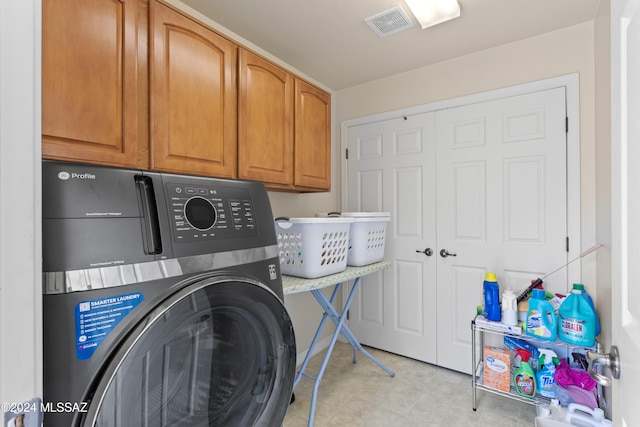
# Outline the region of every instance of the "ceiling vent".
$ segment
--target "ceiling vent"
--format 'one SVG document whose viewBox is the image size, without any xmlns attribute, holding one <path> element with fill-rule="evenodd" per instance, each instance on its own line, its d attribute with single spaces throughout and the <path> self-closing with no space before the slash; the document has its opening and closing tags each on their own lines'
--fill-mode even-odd
<svg viewBox="0 0 640 427">
<path fill-rule="evenodd" d="M 364 20 L 373 30 L 378 36 L 383 37 L 408 29 L 414 26 L 414 24 L 411 19 L 403 9 L 399 6 L 398 6 Z"/>
</svg>

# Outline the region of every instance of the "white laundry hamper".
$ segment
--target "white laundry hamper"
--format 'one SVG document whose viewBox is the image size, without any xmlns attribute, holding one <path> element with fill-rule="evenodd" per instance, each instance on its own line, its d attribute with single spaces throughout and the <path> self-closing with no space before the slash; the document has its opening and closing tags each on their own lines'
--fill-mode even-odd
<svg viewBox="0 0 640 427">
<path fill-rule="evenodd" d="M 381 261 L 384 257 L 386 233 L 386 226 L 390 219 L 390 213 L 386 212 L 333 212 L 329 213 L 316 214 L 319 217 L 326 217 L 333 218 L 335 217 L 353 219 L 350 228 L 350 238 L 347 262 L 348 266 L 362 266 Z"/>
<path fill-rule="evenodd" d="M 315 278 L 344 271 L 347 264 L 350 226 L 353 220 L 349 218 L 312 218 L 276 218 L 275 225 L 278 244 L 278 253 L 282 274 L 306 278 Z"/>
</svg>

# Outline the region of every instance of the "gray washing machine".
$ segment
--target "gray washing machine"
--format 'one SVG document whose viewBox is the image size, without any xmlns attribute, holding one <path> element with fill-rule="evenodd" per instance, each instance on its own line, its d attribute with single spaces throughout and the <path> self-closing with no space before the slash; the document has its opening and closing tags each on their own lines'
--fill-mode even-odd
<svg viewBox="0 0 640 427">
<path fill-rule="evenodd" d="M 290 402 L 295 371 L 295 342 L 292 324 L 284 305 L 275 231 L 269 200 L 263 184 L 48 161 L 43 161 L 44 378 L 44 425 L 48 427 L 91 426 L 119 427 L 164 426 L 280 426 Z"/>
</svg>

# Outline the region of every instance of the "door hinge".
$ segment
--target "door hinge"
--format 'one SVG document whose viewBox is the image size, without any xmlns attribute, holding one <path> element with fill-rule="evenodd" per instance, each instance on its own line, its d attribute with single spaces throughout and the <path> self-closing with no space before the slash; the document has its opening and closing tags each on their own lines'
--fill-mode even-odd
<svg viewBox="0 0 640 427">
<path fill-rule="evenodd" d="M 569 237 L 566 237 L 566 252 L 569 252 Z"/>
<path fill-rule="evenodd" d="M 348 147 L 345 151 L 345 156 L 347 157 L 345 157 L 348 161 L 349 157 L 349 154 Z"/>
<path fill-rule="evenodd" d="M 567 116 L 565 119 L 565 132 L 568 133 L 569 127 L 569 120 Z"/>
</svg>

